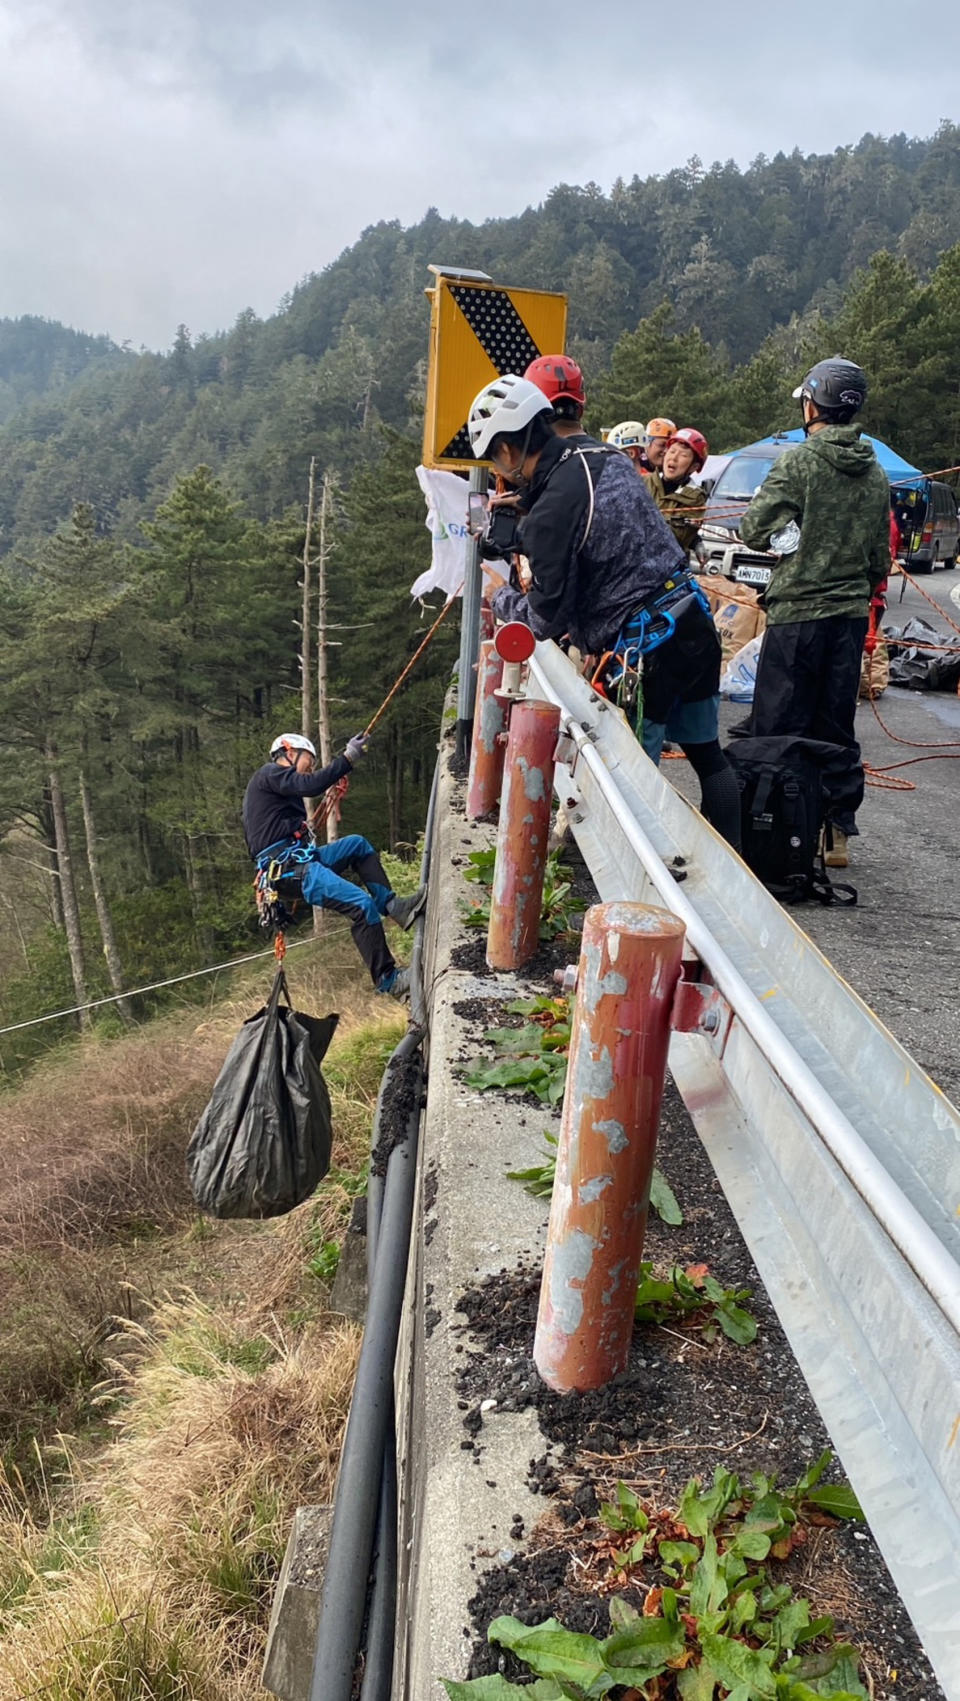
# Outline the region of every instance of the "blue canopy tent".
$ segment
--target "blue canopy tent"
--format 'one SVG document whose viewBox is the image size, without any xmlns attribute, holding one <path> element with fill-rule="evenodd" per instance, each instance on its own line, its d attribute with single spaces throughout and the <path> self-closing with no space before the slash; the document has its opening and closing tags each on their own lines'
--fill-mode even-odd
<svg viewBox="0 0 960 1701">
<path fill-rule="evenodd" d="M 863 433 L 863 440 L 872 444 L 878 460 L 893 485 L 912 484 L 924 479 L 926 475 L 905 460 L 884 442 Z M 797 428 L 762 439 L 747 447 L 758 448 L 776 443 L 789 442 L 793 443 L 803 441 L 804 435 L 802 428 Z"/>
</svg>

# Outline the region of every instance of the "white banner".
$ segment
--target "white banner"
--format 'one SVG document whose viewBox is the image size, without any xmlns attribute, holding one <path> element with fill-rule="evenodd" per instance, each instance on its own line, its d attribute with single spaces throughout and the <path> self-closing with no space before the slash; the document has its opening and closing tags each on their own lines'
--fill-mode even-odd
<svg viewBox="0 0 960 1701">
<path fill-rule="evenodd" d="M 448 598 L 461 590 L 465 575 L 467 537 L 468 480 L 448 471 L 428 469 L 421 465 L 415 470 L 426 500 L 428 509 L 426 523 L 432 539 L 432 560 L 430 568 L 420 575 L 411 587 L 411 596 L 418 599 L 437 589 L 442 589 Z"/>
</svg>

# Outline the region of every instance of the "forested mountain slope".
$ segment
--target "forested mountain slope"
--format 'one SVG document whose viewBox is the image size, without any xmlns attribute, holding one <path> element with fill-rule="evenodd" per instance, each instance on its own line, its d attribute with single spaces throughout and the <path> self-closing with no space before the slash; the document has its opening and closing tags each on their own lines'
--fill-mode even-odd
<svg viewBox="0 0 960 1701">
<path fill-rule="evenodd" d="M 194 339 L 182 327 L 169 354 L 129 354 L 39 322 L 20 321 L 6 344 L 8 383 L 31 395 L 0 430 L 0 1025 L 212 962 L 250 940 L 253 896 L 238 815 L 244 783 L 278 731 L 300 724 L 299 616 L 308 462 L 329 478 L 325 533 L 332 627 L 331 706 L 335 747 L 367 723 L 426 628 L 408 587 L 430 556 L 415 473 L 423 392 L 430 261 L 483 268 L 502 282 L 568 289 L 573 349 L 586 367 L 591 427 L 661 413 L 705 430 L 717 451 L 797 421 L 791 389 L 811 361 L 839 350 L 863 362 L 872 386 L 863 423 L 927 470 L 960 464 L 960 128 L 945 125 L 931 142 L 870 138 L 832 155 L 683 170 L 601 191 L 558 187 L 540 209 L 475 228 L 430 214 L 414 229 L 379 224 L 321 274 L 302 283 L 269 321 L 244 312 L 228 333 Z M 381 725 L 347 799 L 343 829 L 395 844 L 417 837 L 434 760 L 441 699 L 457 640 L 451 619 Z M 0 1037 L 0 1068 L 17 1066 L 61 1028 Z"/>
<path fill-rule="evenodd" d="M 106 336 L 80 332 L 56 322 L 29 315 L 14 319 L 0 317 L 0 423 L 6 421 L 22 406 L 52 392 L 61 393 L 93 369 L 116 368 L 132 356 Z"/>
<path fill-rule="evenodd" d="M 697 328 L 716 353 L 720 376 L 752 357 L 768 335 L 797 317 L 836 313 L 849 278 L 882 248 L 904 259 L 921 280 L 929 276 L 941 251 L 960 240 L 960 127 L 945 123 L 931 141 L 872 137 L 829 155 L 759 158 L 744 172 L 731 162 L 705 170 L 697 159 L 663 177 L 632 177 L 605 194 L 596 187 L 557 186 L 540 208 L 475 226 L 430 212 L 416 227 L 379 223 L 320 274 L 301 283 L 266 322 L 247 310 L 230 331 L 193 340 L 182 326 L 170 354 L 125 357 L 117 371 L 108 360 L 65 394 L 49 394 L 19 410 L 0 433 L 0 552 L 53 530 L 78 499 L 91 503 L 101 524 L 133 540 L 141 514 L 162 500 L 177 473 L 202 461 L 224 475 L 258 518 L 268 519 L 302 497 L 302 456 L 307 441 L 323 462 L 346 470 L 368 454 L 361 430 L 375 417 L 403 430 L 419 407 L 425 346 L 427 264 L 437 261 L 485 269 L 500 280 L 570 292 L 571 342 L 592 378 L 605 368 L 618 337 L 669 299 L 678 331 Z"/>
</svg>

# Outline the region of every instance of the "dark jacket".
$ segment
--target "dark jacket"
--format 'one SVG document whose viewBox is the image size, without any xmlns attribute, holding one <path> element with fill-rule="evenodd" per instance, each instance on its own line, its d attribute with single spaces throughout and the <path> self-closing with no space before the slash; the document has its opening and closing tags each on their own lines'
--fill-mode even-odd
<svg viewBox="0 0 960 1701">
<path fill-rule="evenodd" d="M 293 768 L 270 761 L 255 772 L 248 783 L 244 796 L 242 811 L 243 830 L 250 854 L 254 859 L 269 846 L 291 839 L 305 826 L 306 818 L 305 797 L 318 797 L 353 769 L 345 755 L 338 755 L 327 767 L 313 774 L 300 774 Z"/>
<path fill-rule="evenodd" d="M 800 526 L 801 538 L 797 551 L 776 563 L 764 599 L 769 624 L 778 625 L 831 617 L 866 618 L 871 594 L 889 570 L 890 485 L 869 443 L 861 441 L 858 426 L 827 426 L 779 456 L 739 522 L 742 541 L 753 549 L 767 549 L 771 536 L 793 520 Z"/>
<path fill-rule="evenodd" d="M 524 505 L 528 511 L 519 526 L 519 547 L 531 566 L 533 581 L 527 595 L 507 586 L 497 591 L 492 603 L 498 619 L 524 621 L 539 640 L 568 634 L 584 653 L 602 653 L 612 646 L 626 620 L 649 594 L 687 564 L 686 555 L 659 514 L 644 483 L 626 454 L 595 443 L 573 444 L 556 437 L 541 452 Z"/>
</svg>

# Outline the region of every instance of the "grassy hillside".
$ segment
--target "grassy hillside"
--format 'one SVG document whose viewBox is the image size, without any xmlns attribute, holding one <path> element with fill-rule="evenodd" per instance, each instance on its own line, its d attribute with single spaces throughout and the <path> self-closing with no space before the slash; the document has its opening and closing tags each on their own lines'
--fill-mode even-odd
<svg viewBox="0 0 960 1701">
<path fill-rule="evenodd" d="M 0 1401 L 4 1464 L 0 1487 L 0 1701 L 40 1689 L 64 1701 L 223 1701 L 262 1694 L 258 1676 L 270 1600 L 295 1506 L 329 1498 L 350 1394 L 359 1332 L 326 1309 L 337 1244 L 354 1193 L 364 1184 L 371 1114 L 385 1058 L 405 1027 L 402 1012 L 363 990 L 349 941 L 308 947 L 289 961 L 297 1005 L 319 1013 L 338 1007 L 343 1018 L 325 1069 L 334 1105 L 334 1168 L 312 1201 L 274 1223 L 217 1223 L 197 1217 L 185 1188 L 185 1143 L 238 1024 L 263 999 L 270 968 L 238 974 L 232 994 L 206 1009 L 158 1019 L 128 1039 L 79 1041 L 22 1088 L 4 1095 L 0 1203 Z"/>
</svg>

